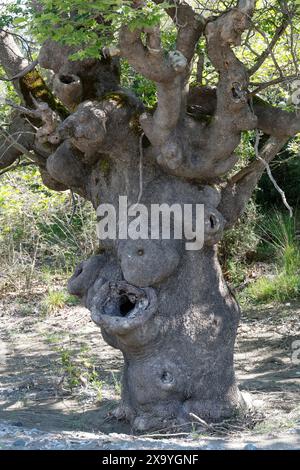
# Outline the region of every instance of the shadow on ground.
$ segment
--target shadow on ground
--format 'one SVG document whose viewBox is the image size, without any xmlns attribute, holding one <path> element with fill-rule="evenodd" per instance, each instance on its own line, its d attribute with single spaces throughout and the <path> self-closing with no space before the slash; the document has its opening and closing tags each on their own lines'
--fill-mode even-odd
<svg viewBox="0 0 300 470">
<path fill-rule="evenodd" d="M 3 299 L 0 304 L 1 326 L 0 338 L 1 342 L 0 373 L 0 421 L 7 421 L 16 426 L 56 432 L 63 431 L 82 431 L 108 433 L 132 433 L 129 426 L 112 418 L 111 413 L 118 403 L 120 390 L 120 381 L 122 360 L 121 354 L 104 343 L 97 327 L 93 325 L 86 310 L 78 306 L 64 309 L 45 318 L 35 314 L 22 316 L 17 302 L 6 303 Z M 241 389 L 249 392 L 254 398 L 254 402 L 266 416 L 262 428 L 270 432 L 278 428 L 286 429 L 293 426 L 300 420 L 300 366 L 291 364 L 292 342 L 300 339 L 299 322 L 299 306 L 295 305 L 286 310 L 273 308 L 256 310 L 244 315 L 239 331 L 236 353 L 237 376 Z M 99 379 L 96 390 L 93 384 L 84 382 L 86 371 L 95 371 Z M 68 386 L 73 373 L 80 382 L 73 389 Z M 68 361 L 64 361 L 66 352 Z M 101 398 L 98 394 L 101 387 Z"/>
</svg>

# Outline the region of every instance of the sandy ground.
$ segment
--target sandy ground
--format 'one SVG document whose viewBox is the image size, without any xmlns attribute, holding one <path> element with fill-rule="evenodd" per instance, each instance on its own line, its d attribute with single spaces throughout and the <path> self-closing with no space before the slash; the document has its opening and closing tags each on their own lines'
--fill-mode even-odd
<svg viewBox="0 0 300 470">
<path fill-rule="evenodd" d="M 212 429 L 197 429 L 193 432 L 172 436 L 133 436 L 128 425 L 113 418 L 111 414 L 119 398 L 122 359 L 121 354 L 104 343 L 98 329 L 91 321 L 87 310 L 78 306 L 69 307 L 45 316 L 40 309 L 41 293 L 32 293 L 22 298 L 11 293 L 0 301 L 0 449 L 156 449 L 294 448 L 300 448 L 300 366 L 292 362 L 293 343 L 300 340 L 299 316 L 300 305 L 271 306 L 245 311 L 239 331 L 236 352 L 236 371 L 241 390 L 250 394 L 256 412 L 250 426 L 230 424 Z"/>
</svg>

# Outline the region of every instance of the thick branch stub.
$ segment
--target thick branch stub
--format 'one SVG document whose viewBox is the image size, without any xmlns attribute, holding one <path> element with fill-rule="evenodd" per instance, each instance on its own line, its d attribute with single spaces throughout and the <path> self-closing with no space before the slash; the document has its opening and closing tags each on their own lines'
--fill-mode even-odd
<svg viewBox="0 0 300 470">
<path fill-rule="evenodd" d="M 282 36 L 286 30 L 290 22 L 288 17 L 284 17 L 282 22 L 275 32 L 270 43 L 266 49 L 264 51 L 258 58 L 254 65 L 253 65 L 249 71 L 249 76 L 251 76 L 255 74 L 260 68 L 264 63 L 269 56 L 273 54 L 273 51 L 277 43 Z"/>
<path fill-rule="evenodd" d="M 120 73 L 119 62 L 117 58 L 103 57 L 99 60 L 93 59 L 85 59 L 81 61 L 73 61 L 68 58 L 78 50 L 75 47 L 63 45 L 51 40 L 47 40 L 43 45 L 39 54 L 39 63 L 41 67 L 52 70 L 55 74 L 55 85 L 58 90 L 60 97 L 67 107 L 73 110 L 81 101 L 100 98 L 108 92 L 120 89 Z"/>
<path fill-rule="evenodd" d="M 139 29 L 132 31 L 126 26 L 122 26 L 119 37 L 120 51 L 121 55 L 127 59 L 130 64 L 134 67 L 136 71 L 140 73 L 147 78 L 157 83 L 162 83 L 171 81 L 175 75 L 172 63 L 167 61 L 160 43 L 160 30 L 156 27 L 151 29 L 147 29 L 146 33 L 147 37 L 147 46 L 144 45 L 141 38 L 142 31 Z M 153 49 L 151 44 L 156 46 Z"/>
<path fill-rule="evenodd" d="M 47 144 L 51 144 L 52 146 L 56 146 L 60 143 L 60 139 L 59 135 L 57 131 L 58 127 L 61 122 L 60 116 L 56 112 L 52 110 L 46 102 L 38 102 L 32 96 L 31 98 L 36 109 L 29 109 L 22 106 L 17 105 L 11 101 L 7 100 L 7 104 L 18 110 L 20 113 L 30 118 L 35 121 L 41 121 L 42 125 L 38 128 L 36 132 L 35 139 L 37 146 Z"/>
</svg>

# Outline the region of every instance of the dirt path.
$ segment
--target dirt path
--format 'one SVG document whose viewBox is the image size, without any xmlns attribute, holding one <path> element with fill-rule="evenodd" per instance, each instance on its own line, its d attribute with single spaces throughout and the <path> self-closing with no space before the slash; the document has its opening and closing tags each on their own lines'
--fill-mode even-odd
<svg viewBox="0 0 300 470">
<path fill-rule="evenodd" d="M 120 389 L 120 374 L 122 359 L 120 353 L 104 343 L 98 330 L 90 320 L 88 311 L 80 307 L 69 307 L 45 317 L 40 312 L 40 297 L 33 294 L 31 298 L 21 299 L 12 295 L 0 301 L 0 444 L 5 448 L 10 447 L 75 448 L 117 448 L 118 444 L 124 448 L 134 448 L 139 446 L 156 445 L 148 448 L 169 448 L 172 444 L 180 448 L 201 448 L 206 446 L 235 447 L 274 445 L 300 447 L 300 365 L 293 364 L 291 360 L 293 341 L 300 340 L 299 315 L 300 305 L 291 305 L 253 310 L 245 314 L 239 331 L 236 353 L 237 376 L 242 390 L 250 393 L 256 409 L 264 413 L 264 418 L 251 430 L 230 429 L 230 438 L 220 440 L 218 436 L 208 437 L 202 432 L 174 441 L 157 440 L 153 443 L 132 437 L 129 426 L 112 418 L 110 414 L 118 401 Z"/>
</svg>

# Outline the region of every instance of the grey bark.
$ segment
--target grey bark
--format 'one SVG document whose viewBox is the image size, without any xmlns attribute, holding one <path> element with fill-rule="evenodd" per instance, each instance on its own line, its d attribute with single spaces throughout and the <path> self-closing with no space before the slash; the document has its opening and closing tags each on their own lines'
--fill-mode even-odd
<svg viewBox="0 0 300 470">
<path fill-rule="evenodd" d="M 28 65 L 28 61 L 24 58 L 21 52 L 12 35 L 8 32 L 4 30 L 0 30 L 0 63 L 4 70 L 8 79 L 10 79 L 22 72 Z M 15 84 L 17 91 L 21 97 L 21 90 L 17 81 L 16 80 Z"/>
</svg>

